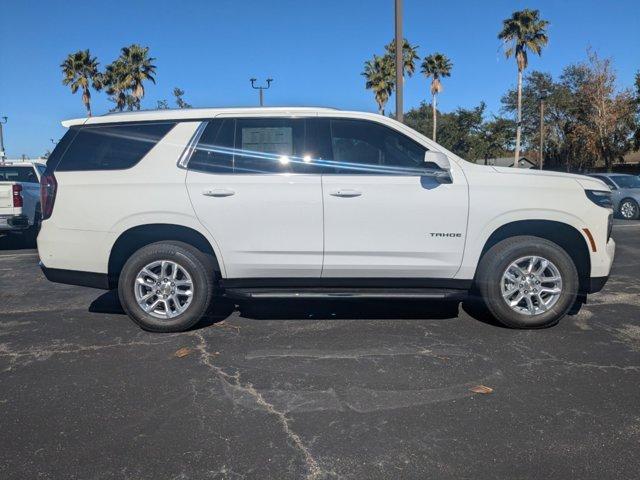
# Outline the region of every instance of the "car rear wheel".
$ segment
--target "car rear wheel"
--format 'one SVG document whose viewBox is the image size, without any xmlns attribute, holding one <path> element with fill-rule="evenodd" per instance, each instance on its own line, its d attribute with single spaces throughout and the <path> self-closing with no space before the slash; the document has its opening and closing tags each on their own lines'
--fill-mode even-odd
<svg viewBox="0 0 640 480">
<path fill-rule="evenodd" d="M 570 256 L 557 244 L 541 238 L 530 236 L 517 236 L 501 241 L 486 252 L 479 265 L 476 286 L 489 312 L 503 325 L 514 328 L 542 328 L 555 325 L 570 310 L 576 299 L 579 283 L 577 270 Z"/>
<path fill-rule="evenodd" d="M 148 245 L 135 252 L 126 262 L 120 274 L 118 286 L 118 292 L 123 308 L 133 321 L 146 330 L 157 332 L 174 332 L 187 330 L 198 322 L 209 308 L 213 296 L 215 275 L 212 259 L 187 243 L 177 242 L 160 242 Z"/>
<path fill-rule="evenodd" d="M 627 220 L 637 220 L 640 216 L 640 209 L 637 202 L 632 199 L 625 199 L 621 201 L 619 208 L 619 213 L 621 217 Z"/>
</svg>

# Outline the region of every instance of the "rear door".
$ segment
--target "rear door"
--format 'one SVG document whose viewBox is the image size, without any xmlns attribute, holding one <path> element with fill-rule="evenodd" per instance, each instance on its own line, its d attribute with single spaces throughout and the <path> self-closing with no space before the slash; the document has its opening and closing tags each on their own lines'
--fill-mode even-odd
<svg viewBox="0 0 640 480">
<path fill-rule="evenodd" d="M 322 265 L 323 239 L 321 176 L 307 169 L 303 159 L 307 157 L 305 119 L 285 117 L 260 117 L 246 118 L 218 117 L 208 123 L 188 164 L 187 188 L 198 219 L 212 235 L 221 250 L 227 278 L 320 277 Z"/>
<path fill-rule="evenodd" d="M 332 168 L 326 169 L 322 179 L 325 219 L 325 251 L 322 277 L 395 277 L 452 278 L 460 267 L 464 248 L 468 210 L 468 191 L 466 181 L 460 171 L 452 171 L 453 182 L 449 184 L 440 183 L 432 176 L 424 162 L 425 147 L 397 130 L 373 121 L 342 118 L 324 119 L 331 136 Z"/>
</svg>

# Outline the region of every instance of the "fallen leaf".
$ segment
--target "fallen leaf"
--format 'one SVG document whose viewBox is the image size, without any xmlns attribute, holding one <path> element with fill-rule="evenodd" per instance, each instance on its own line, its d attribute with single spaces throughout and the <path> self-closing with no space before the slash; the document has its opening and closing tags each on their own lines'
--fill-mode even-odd
<svg viewBox="0 0 640 480">
<path fill-rule="evenodd" d="M 489 394 L 493 392 L 493 388 L 482 385 L 477 385 L 471 388 L 470 387 L 470 391 L 480 394 Z"/>
<path fill-rule="evenodd" d="M 183 347 L 175 352 L 175 357 L 180 358 L 182 358 L 190 354 L 192 350 L 186 347 Z"/>
</svg>

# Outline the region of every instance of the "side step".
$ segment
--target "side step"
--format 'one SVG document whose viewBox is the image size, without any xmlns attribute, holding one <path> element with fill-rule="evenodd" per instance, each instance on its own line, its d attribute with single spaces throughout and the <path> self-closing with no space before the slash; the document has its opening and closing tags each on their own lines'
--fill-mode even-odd
<svg viewBox="0 0 640 480">
<path fill-rule="evenodd" d="M 460 300 L 466 296 L 467 290 L 418 288 L 300 288 L 228 288 L 223 292 L 226 297 L 234 299 L 289 299 L 293 298 L 308 299 L 337 299 L 344 298 L 367 299 L 421 299 L 444 300 Z"/>
</svg>

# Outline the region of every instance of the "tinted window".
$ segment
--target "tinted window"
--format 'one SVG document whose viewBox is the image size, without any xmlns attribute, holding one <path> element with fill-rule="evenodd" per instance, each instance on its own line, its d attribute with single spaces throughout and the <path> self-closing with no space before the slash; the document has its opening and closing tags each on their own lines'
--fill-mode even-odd
<svg viewBox="0 0 640 480">
<path fill-rule="evenodd" d="M 47 160 L 47 169 L 50 171 L 54 171 L 57 167 L 66 151 L 79 131 L 79 128 L 74 126 L 69 129 L 56 145 Z"/>
<path fill-rule="evenodd" d="M 335 173 L 372 174 L 414 174 L 419 175 L 427 167 L 424 162 L 425 148 L 402 134 L 392 129 L 373 122 L 356 120 L 331 119 L 331 141 L 335 166 Z"/>
<path fill-rule="evenodd" d="M 18 182 L 27 183 L 38 183 L 38 179 L 33 167 L 0 166 L 0 181 Z"/>
<path fill-rule="evenodd" d="M 210 121 L 206 127 L 189 162 L 189 168 L 214 173 L 233 173 L 233 157 L 234 135 L 235 119 L 219 119 Z"/>
<path fill-rule="evenodd" d="M 613 181 L 618 184 L 619 188 L 640 188 L 640 177 L 629 175 L 617 175 L 611 177 Z"/>
<path fill-rule="evenodd" d="M 270 173 L 293 172 L 295 163 L 304 157 L 304 119 L 278 118 L 246 118 L 236 120 L 235 151 L 234 173 Z"/>
<path fill-rule="evenodd" d="M 129 124 L 93 126 L 80 128 L 77 134 L 62 156 L 56 169 L 62 171 L 95 170 L 113 170 L 130 168 L 139 162 L 176 123 L 150 123 L 148 124 Z"/>
</svg>

